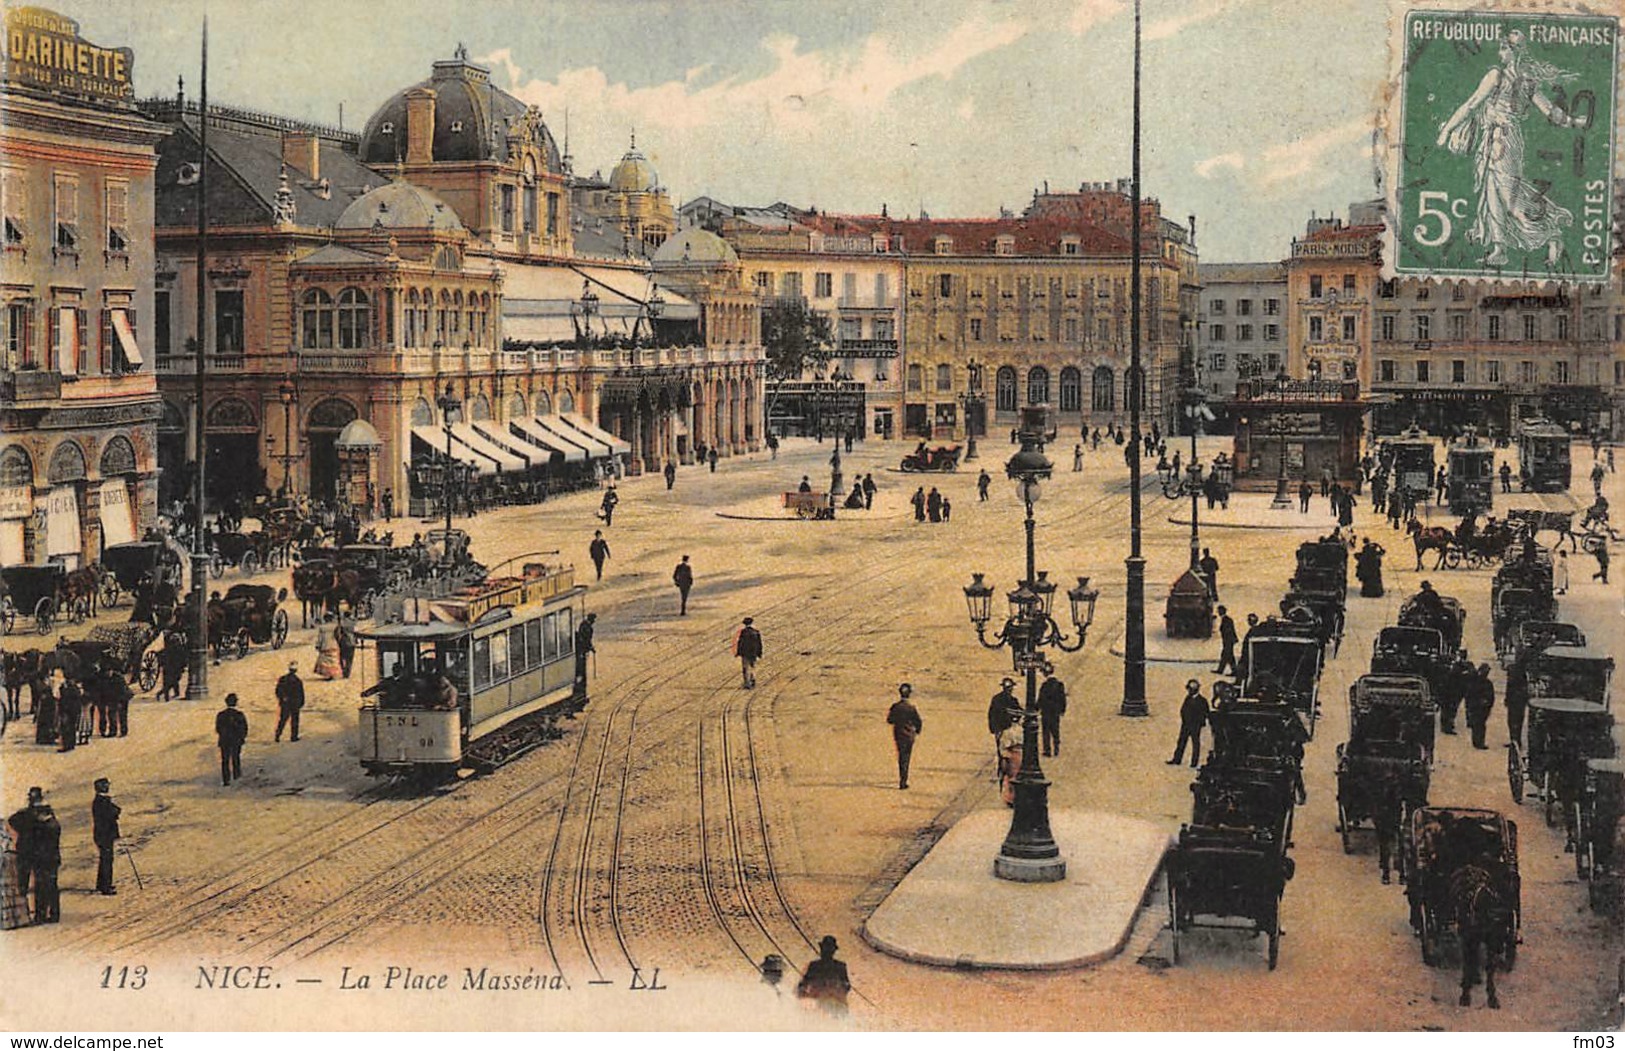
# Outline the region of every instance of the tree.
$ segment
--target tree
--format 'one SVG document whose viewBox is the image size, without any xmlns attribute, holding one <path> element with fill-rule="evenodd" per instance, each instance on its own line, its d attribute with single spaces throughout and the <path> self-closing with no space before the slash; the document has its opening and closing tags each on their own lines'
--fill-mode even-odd
<svg viewBox="0 0 1625 1051">
<path fill-rule="evenodd" d="M 769 383 L 769 400 L 766 410 L 766 418 L 770 421 L 780 393 L 780 383 L 798 378 L 808 367 L 817 368 L 829 360 L 832 332 L 829 316 L 809 308 L 803 299 L 785 299 L 772 302 L 762 311 L 761 330 Z"/>
</svg>

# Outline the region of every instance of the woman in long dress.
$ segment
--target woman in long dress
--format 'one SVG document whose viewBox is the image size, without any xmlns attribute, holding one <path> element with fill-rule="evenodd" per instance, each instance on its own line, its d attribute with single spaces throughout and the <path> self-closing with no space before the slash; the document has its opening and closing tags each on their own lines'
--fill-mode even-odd
<svg viewBox="0 0 1625 1051">
<path fill-rule="evenodd" d="M 29 925 L 30 917 L 27 898 L 21 891 L 18 879 L 18 860 L 15 848 L 14 835 L 8 822 L 0 819 L 0 929 L 13 929 Z"/>
<path fill-rule="evenodd" d="M 317 656 L 313 671 L 315 675 L 328 680 L 336 679 L 341 673 L 337 634 L 330 614 L 318 625 L 315 640 Z"/>
<path fill-rule="evenodd" d="M 1508 249 L 1524 252 L 1546 251 L 1548 265 L 1556 265 L 1562 249 L 1562 229 L 1573 224 L 1573 212 L 1556 204 L 1524 176 L 1525 139 L 1522 125 L 1531 105 L 1557 127 L 1581 127 L 1585 121 L 1561 110 L 1541 90 L 1548 83 L 1572 80 L 1578 76 L 1529 56 L 1523 32 L 1510 31 L 1499 49 L 1500 65 L 1488 71 L 1473 94 L 1440 127 L 1436 143 L 1457 155 L 1475 154 L 1474 189 L 1480 195 L 1473 223 L 1466 236 L 1469 242 L 1491 247 L 1483 262 L 1494 267 L 1508 264 Z"/>
</svg>

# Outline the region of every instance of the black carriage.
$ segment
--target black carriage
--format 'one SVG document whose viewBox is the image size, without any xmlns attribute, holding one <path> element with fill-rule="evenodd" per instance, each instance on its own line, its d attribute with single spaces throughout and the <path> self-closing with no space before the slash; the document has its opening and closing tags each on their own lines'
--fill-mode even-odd
<svg viewBox="0 0 1625 1051">
<path fill-rule="evenodd" d="M 1237 767 L 1256 767 L 1280 761 L 1301 764 L 1304 744 L 1309 738 L 1295 707 L 1280 701 L 1244 701 L 1220 704 L 1210 716 L 1213 738 L 1209 759 L 1210 764 Z"/>
<path fill-rule="evenodd" d="M 957 470 L 961 453 L 961 446 L 957 445 L 928 448 L 922 442 L 914 452 L 903 457 L 900 464 L 900 470 L 907 472 L 951 472 Z"/>
<path fill-rule="evenodd" d="M 1294 873 L 1294 861 L 1286 855 L 1284 842 L 1265 828 L 1194 825 L 1182 825 L 1176 845 L 1169 852 L 1165 863 L 1174 963 L 1181 962 L 1180 934 L 1196 927 L 1223 927 L 1236 930 L 1234 924 L 1218 921 L 1239 918 L 1251 921 L 1250 931 L 1268 935 L 1268 965 L 1272 971 L 1278 963 L 1280 933 L 1280 905 L 1285 885 Z"/>
<path fill-rule="evenodd" d="M 1523 653 L 1543 629 L 1579 629 L 1552 620 L 1556 613 L 1556 604 L 1549 596 L 1525 588 L 1509 587 L 1498 591 L 1492 598 L 1492 632 L 1498 658 L 1503 667 L 1510 665 Z M 1584 645 L 1584 636 L 1580 635 L 1579 644 Z"/>
<path fill-rule="evenodd" d="M 1447 503 L 1454 514 L 1465 515 L 1472 512 L 1485 513 L 1493 507 L 1495 480 L 1495 455 L 1493 447 L 1478 440 L 1476 434 L 1470 432 L 1462 441 L 1452 444 L 1447 451 Z"/>
<path fill-rule="evenodd" d="M 1518 932 L 1521 926 L 1521 881 L 1518 865 L 1517 825 L 1499 812 L 1485 809 L 1450 807 L 1422 807 L 1412 811 L 1405 849 L 1405 867 L 1409 874 L 1406 891 L 1410 907 L 1411 924 L 1420 939 L 1423 964 L 1432 965 L 1439 961 L 1442 937 L 1456 926 L 1452 885 L 1461 870 L 1471 865 L 1488 876 L 1488 889 L 1503 903 L 1507 929 L 1497 932 L 1506 948 L 1505 959 L 1508 969 L 1515 963 Z"/>
<path fill-rule="evenodd" d="M 288 635 L 289 621 L 286 611 L 278 608 L 288 595 L 286 589 L 279 590 L 267 585 L 238 584 L 232 586 L 219 602 L 211 602 L 210 624 L 210 642 L 217 655 L 230 652 L 240 659 L 247 655 L 252 644 L 270 644 L 273 649 L 280 649 Z"/>
<path fill-rule="evenodd" d="M 1518 438 L 1521 482 L 1524 491 L 1541 492 L 1562 492 L 1569 489 L 1571 481 L 1571 439 L 1569 433 L 1559 426 L 1543 419 L 1525 421 L 1519 429 Z"/>
<path fill-rule="evenodd" d="M 1579 804 L 1588 759 L 1612 759 L 1616 752 L 1612 738 L 1613 716 L 1602 705 L 1575 697 L 1530 697 L 1527 715 L 1527 753 L 1515 741 L 1509 746 L 1507 774 L 1513 800 L 1521 804 L 1527 793 L 1543 801 L 1547 825 L 1555 826 L 1562 815 L 1572 835 L 1574 815 L 1570 810 Z"/>
<path fill-rule="evenodd" d="M 246 576 L 251 576 L 273 563 L 271 534 L 262 529 L 253 533 L 227 532 L 216 533 L 213 537 L 214 548 L 210 557 L 209 567 L 211 575 L 217 579 L 221 577 L 228 566 L 235 566 Z"/>
<path fill-rule="evenodd" d="M 1613 657 L 1585 647 L 1558 642 L 1546 644 L 1540 651 L 1531 651 L 1523 672 L 1526 678 L 1530 697 L 1569 697 L 1581 699 L 1606 709 L 1611 707 L 1610 679 L 1614 666 Z"/>
<path fill-rule="evenodd" d="M 1427 680 L 1417 674 L 1368 674 L 1360 677 L 1349 689 L 1350 741 L 1386 740 L 1418 745 L 1429 764 L 1434 756 L 1437 707 Z"/>
<path fill-rule="evenodd" d="M 141 589 L 166 579 L 177 585 L 181 578 L 181 569 L 178 557 L 162 541 L 150 540 L 108 546 L 103 552 L 101 563 L 105 571 L 101 583 L 100 596 L 103 607 L 116 607 L 123 594 L 136 595 Z"/>
<path fill-rule="evenodd" d="M 1374 643 L 1370 667 L 1371 674 L 1395 674 L 1420 676 L 1429 682 L 1433 694 L 1438 694 L 1456 659 L 1456 653 L 1449 648 L 1440 630 L 1429 627 L 1389 626 L 1381 629 Z"/>
<path fill-rule="evenodd" d="M 100 647 L 103 665 L 119 672 L 126 681 L 139 684 L 143 692 L 150 692 L 157 684 L 161 669 L 159 654 L 149 647 L 163 634 L 160 628 L 152 624 L 132 621 L 121 625 L 99 625 L 91 629 L 87 641 Z"/>
<path fill-rule="evenodd" d="M 1242 685 L 1243 696 L 1286 703 L 1298 713 L 1308 737 L 1312 738 L 1319 710 L 1318 687 L 1324 652 L 1318 625 L 1295 625 L 1285 622 L 1274 622 L 1272 633 L 1250 632 L 1244 643 L 1246 670 Z"/>
<path fill-rule="evenodd" d="M 1434 593 L 1433 600 L 1422 598 L 1430 592 L 1424 591 L 1408 599 L 1401 605 L 1397 622 L 1399 626 L 1433 628 L 1440 632 L 1448 652 L 1453 657 L 1461 647 L 1466 613 L 1461 603 L 1455 598 Z"/>
<path fill-rule="evenodd" d="M 1289 622 L 1310 626 L 1323 651 L 1329 648 L 1334 656 L 1339 652 L 1345 621 L 1345 600 L 1342 591 L 1308 591 L 1299 589 L 1294 577 L 1294 588 L 1286 593 L 1280 603 L 1281 614 Z"/>
<path fill-rule="evenodd" d="M 1347 547 L 1339 540 L 1324 539 L 1302 543 L 1296 551 L 1296 570 L 1290 582 L 1292 589 L 1317 592 L 1335 592 L 1346 595 L 1349 556 Z"/>
<path fill-rule="evenodd" d="M 1576 866 L 1579 877 L 1590 880 L 1590 904 L 1595 911 L 1618 906 L 1625 883 L 1625 847 L 1620 838 L 1625 831 L 1620 822 L 1625 821 L 1625 761 L 1618 758 L 1592 758 L 1587 761 L 1586 777 L 1579 805 L 1576 835 Z"/>
<path fill-rule="evenodd" d="M 1586 635 L 1578 626 L 1566 622 L 1532 619 L 1517 622 L 1509 631 L 1506 652 L 1503 663 L 1508 666 L 1516 663 L 1524 657 L 1538 655 L 1549 649 L 1584 650 L 1587 645 Z M 1595 656 L 1587 652 L 1586 657 Z"/>
<path fill-rule="evenodd" d="M 69 601 L 67 593 L 67 571 L 62 565 L 53 563 L 44 565 L 22 565 L 0 568 L 0 625 L 8 635 L 13 631 L 19 618 L 26 618 L 32 621 L 38 634 L 46 635 L 64 613 L 74 624 L 83 619 L 85 612 L 81 604 Z"/>
<path fill-rule="evenodd" d="M 1429 760 L 1422 747 L 1414 741 L 1379 739 L 1354 739 L 1338 746 L 1336 771 L 1338 823 L 1344 853 L 1352 852 L 1352 836 L 1368 821 L 1380 837 L 1385 824 L 1396 832 L 1403 827 L 1405 816 L 1415 809 L 1427 805 L 1430 782 Z M 1404 851 L 1399 853 L 1400 880 L 1406 879 Z"/>
</svg>

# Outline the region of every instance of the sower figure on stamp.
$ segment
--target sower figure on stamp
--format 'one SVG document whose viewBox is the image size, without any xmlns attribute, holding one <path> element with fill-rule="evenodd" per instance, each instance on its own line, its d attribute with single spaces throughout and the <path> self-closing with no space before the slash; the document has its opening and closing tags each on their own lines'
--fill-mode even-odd
<svg viewBox="0 0 1625 1051">
<path fill-rule="evenodd" d="M 891 725 L 897 754 L 899 789 L 907 789 L 912 751 L 915 741 L 923 728 L 923 722 L 917 709 L 911 701 L 912 687 L 910 683 L 903 683 L 898 686 L 899 698 L 888 710 L 887 722 Z"/>
</svg>

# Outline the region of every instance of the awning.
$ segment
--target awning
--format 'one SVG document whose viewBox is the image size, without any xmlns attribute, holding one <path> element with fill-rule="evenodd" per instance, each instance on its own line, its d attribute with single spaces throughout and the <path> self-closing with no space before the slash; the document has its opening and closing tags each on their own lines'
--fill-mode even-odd
<svg viewBox="0 0 1625 1051">
<path fill-rule="evenodd" d="M 685 422 L 681 413 L 679 413 L 673 416 L 673 420 L 675 429 L 675 435 L 680 436 L 685 436 L 689 435 L 689 430 Z"/>
<path fill-rule="evenodd" d="M 511 434 L 505 426 L 489 421 L 479 421 L 472 424 L 476 432 L 483 438 L 498 447 L 525 458 L 531 467 L 544 467 L 550 464 L 552 457 L 552 450 L 545 448 L 541 448 L 527 441 L 522 437 Z"/>
<path fill-rule="evenodd" d="M 47 543 L 46 552 L 47 556 L 66 555 L 79 555 L 81 548 L 81 537 L 76 486 L 70 485 L 53 487 L 46 497 L 47 515 Z"/>
<path fill-rule="evenodd" d="M 451 447 L 452 457 L 458 461 L 473 466 L 479 475 L 494 475 L 497 469 L 495 458 L 475 451 L 464 445 L 454 442 Z M 445 456 L 446 444 L 444 428 L 432 426 L 418 426 L 411 429 L 413 438 L 423 443 L 434 456 L 441 457 Z"/>
<path fill-rule="evenodd" d="M 123 479 L 109 479 L 102 483 L 100 493 L 100 514 L 104 545 L 108 546 L 134 542 L 136 538 L 133 513 L 127 485 Z"/>
<path fill-rule="evenodd" d="M 509 429 L 518 431 L 520 435 L 533 444 L 561 454 L 566 461 L 580 462 L 588 458 L 584 448 L 553 434 L 540 425 L 534 418 L 517 418 L 509 421 Z"/>
<path fill-rule="evenodd" d="M 0 566 L 8 567 L 23 564 L 25 545 L 24 521 L 20 519 L 12 520 L 0 520 Z"/>
<path fill-rule="evenodd" d="M 521 472 L 527 469 L 528 465 L 525 459 L 510 452 L 493 443 L 478 433 L 470 422 L 459 422 L 451 425 L 451 430 L 454 438 L 474 451 L 495 461 L 502 471 Z"/>
<path fill-rule="evenodd" d="M 58 307 L 58 331 L 59 337 L 57 371 L 63 375 L 77 375 L 78 343 L 77 318 L 77 309 L 70 307 Z"/>
<path fill-rule="evenodd" d="M 580 414 L 574 413 L 559 413 L 557 417 L 603 444 L 607 444 L 616 455 L 629 455 L 633 449 L 628 443 L 596 425 Z"/>
<path fill-rule="evenodd" d="M 536 416 L 533 421 L 546 432 L 585 450 L 585 455 L 594 458 L 607 458 L 614 454 L 609 444 L 598 441 L 565 422 L 559 414 Z"/>
<path fill-rule="evenodd" d="M 112 321 L 119 345 L 128 363 L 139 367 L 144 361 L 126 310 L 116 308 L 112 312 Z"/>
</svg>

